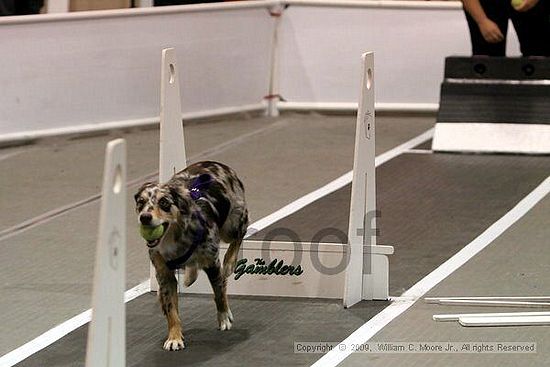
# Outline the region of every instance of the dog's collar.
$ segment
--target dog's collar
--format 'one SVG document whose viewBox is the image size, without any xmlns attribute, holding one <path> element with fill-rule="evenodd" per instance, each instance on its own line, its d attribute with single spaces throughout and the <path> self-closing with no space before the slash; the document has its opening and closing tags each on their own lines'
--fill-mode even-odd
<svg viewBox="0 0 550 367">
<path fill-rule="evenodd" d="M 210 185 L 212 182 L 212 177 L 208 174 L 202 174 L 194 179 L 191 184 L 189 190 L 191 198 L 196 201 L 201 198 L 203 197 L 203 195 L 201 191 L 201 189 L 207 189 Z"/>
<path fill-rule="evenodd" d="M 190 190 L 190 195 L 192 199 L 196 201 L 202 197 L 202 194 L 198 187 L 192 187 Z"/>
<path fill-rule="evenodd" d="M 205 233 L 205 227 L 206 223 L 202 216 L 199 212 L 194 212 L 192 217 L 196 217 L 199 221 L 200 225 L 191 245 L 185 253 L 181 256 L 175 259 L 166 262 L 167 267 L 171 270 L 175 270 L 179 268 L 186 263 L 196 250 L 200 243 L 204 241 Z"/>
</svg>

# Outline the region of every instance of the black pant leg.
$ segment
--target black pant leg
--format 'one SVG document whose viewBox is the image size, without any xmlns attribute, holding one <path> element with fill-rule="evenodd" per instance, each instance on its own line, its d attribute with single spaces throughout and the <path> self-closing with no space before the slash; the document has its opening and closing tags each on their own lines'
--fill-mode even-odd
<svg viewBox="0 0 550 367">
<path fill-rule="evenodd" d="M 538 4 L 527 12 L 523 12 L 511 11 L 511 18 L 519 40 L 521 53 L 525 56 L 550 56 L 550 0 L 540 0 Z"/>
<path fill-rule="evenodd" d="M 16 15 L 23 15 L 38 14 L 44 4 L 44 0 L 15 0 L 15 11 Z"/>
<path fill-rule="evenodd" d="M 480 0 L 480 3 L 488 18 L 495 22 L 505 37 L 503 41 L 496 43 L 488 43 L 483 37 L 475 20 L 465 11 L 466 18 L 470 32 L 472 47 L 472 54 L 475 55 L 500 56 L 505 56 L 507 27 L 508 27 L 509 12 L 507 8 L 507 4 L 508 0 Z"/>
</svg>

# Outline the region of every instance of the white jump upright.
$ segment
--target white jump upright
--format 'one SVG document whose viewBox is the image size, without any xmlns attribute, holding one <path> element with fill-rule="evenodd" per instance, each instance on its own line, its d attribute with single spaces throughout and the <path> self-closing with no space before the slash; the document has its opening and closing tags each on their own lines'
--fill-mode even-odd
<svg viewBox="0 0 550 367">
<path fill-rule="evenodd" d="M 389 268 L 388 255 L 393 253 L 393 246 L 377 246 L 376 241 L 377 232 L 376 219 L 375 130 L 374 52 L 369 52 L 362 55 L 362 65 L 361 88 L 357 115 L 353 175 L 348 235 L 349 249 L 349 261 L 345 277 L 344 306 L 349 307 L 364 299 L 388 299 Z"/>
<path fill-rule="evenodd" d="M 363 55 L 362 91 L 357 121 L 353 187 L 349 232 L 349 236 L 334 229 L 323 229 L 309 242 L 303 242 L 290 231 L 283 229 L 267 235 L 265 241 L 244 240 L 234 274 L 230 279 L 228 290 L 229 294 L 344 299 L 344 306 L 349 307 L 361 300 L 388 299 L 389 262 L 386 256 L 393 253 L 393 246 L 376 246 L 375 145 L 374 96 L 374 76 L 373 53 Z M 161 106 L 160 181 L 165 182 L 176 172 L 184 168 L 186 163 L 177 72 L 173 49 L 163 50 Z M 211 293 L 211 288 L 205 275 L 201 273 L 195 283 L 189 288 L 184 288 L 180 281 L 178 291 L 188 293 Z M 333 235 L 339 239 L 339 243 L 327 243 L 322 240 Z M 151 273 L 151 290 L 158 290 L 152 268 Z M 220 244 L 222 257 L 227 249 L 227 244 Z"/>
<path fill-rule="evenodd" d="M 117 139 L 108 143 L 106 150 L 99 227 L 99 235 L 97 244 L 93 290 L 92 311 L 92 318 L 89 329 L 86 357 L 86 367 L 104 366 L 117 367 L 125 367 L 126 343 L 125 331 L 126 325 L 124 295 L 126 284 L 126 179 L 126 142 L 122 139 Z"/>
<path fill-rule="evenodd" d="M 180 171 L 186 167 L 186 161 L 185 144 L 182 121 L 181 102 L 179 84 L 178 69 L 176 61 L 175 48 L 167 48 L 162 50 L 161 83 L 160 118 L 160 143 L 159 166 L 159 182 L 163 183 L 168 181 L 175 173 Z M 158 286 L 156 280 L 154 267 L 150 264 L 150 285 L 152 291 L 158 291 Z"/>
</svg>

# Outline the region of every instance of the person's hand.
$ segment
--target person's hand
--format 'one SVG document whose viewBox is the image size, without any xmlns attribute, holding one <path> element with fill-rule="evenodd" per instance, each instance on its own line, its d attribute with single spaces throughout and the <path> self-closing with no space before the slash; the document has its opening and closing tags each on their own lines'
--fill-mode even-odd
<svg viewBox="0 0 550 367">
<path fill-rule="evenodd" d="M 519 12 L 525 12 L 533 8 L 539 1 L 540 0 L 523 0 L 522 4 L 519 6 L 518 7 L 514 7 L 515 10 Z"/>
<path fill-rule="evenodd" d="M 487 42 L 492 43 L 496 43 L 500 42 L 504 40 L 504 36 L 496 23 L 488 18 L 478 24 L 480 30 L 483 37 Z M 524 1 L 530 1 L 526 0 Z"/>
</svg>

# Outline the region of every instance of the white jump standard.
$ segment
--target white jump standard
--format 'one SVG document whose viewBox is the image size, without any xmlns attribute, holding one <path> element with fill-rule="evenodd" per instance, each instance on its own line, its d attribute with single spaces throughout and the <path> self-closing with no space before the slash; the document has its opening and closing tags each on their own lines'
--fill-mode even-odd
<svg viewBox="0 0 550 367">
<path fill-rule="evenodd" d="M 357 120 L 353 181 L 348 242 L 343 238 L 341 243 L 322 243 L 323 237 L 315 242 L 302 242 L 288 234 L 289 242 L 269 240 L 257 241 L 245 240 L 242 245 L 239 259 L 234 275 L 229 278 L 228 294 L 267 296 L 282 296 L 343 299 L 345 307 L 349 307 L 362 300 L 388 300 L 389 263 L 386 255 L 393 254 L 393 246 L 377 246 L 374 214 L 376 210 L 375 171 L 374 61 L 373 52 L 362 56 L 361 96 Z M 164 182 L 186 165 L 177 68 L 174 49 L 163 49 L 161 95 L 160 182 Z M 211 288 L 205 275 L 201 273 L 195 283 L 190 288 L 184 288 L 179 281 L 178 292 L 211 294 Z M 151 290 L 158 289 L 151 270 Z M 220 244 L 221 256 L 227 251 L 227 244 Z"/>
<path fill-rule="evenodd" d="M 102 366 L 121 367 L 126 366 L 126 322 L 124 297 L 126 284 L 126 175 L 126 143 L 122 138 L 107 143 L 101 204 L 99 231 L 96 254 L 92 305 L 92 319 L 89 327 L 86 356 L 86 367 Z"/>
</svg>

